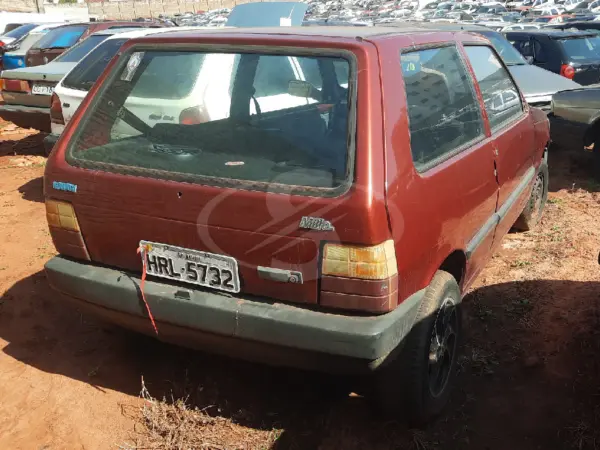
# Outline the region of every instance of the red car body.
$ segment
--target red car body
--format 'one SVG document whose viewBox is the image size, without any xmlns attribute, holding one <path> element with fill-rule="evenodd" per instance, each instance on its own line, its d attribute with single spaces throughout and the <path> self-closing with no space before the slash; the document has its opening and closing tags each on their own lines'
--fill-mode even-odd
<svg viewBox="0 0 600 450">
<path fill-rule="evenodd" d="M 119 63 L 114 58 L 65 130 L 49 158 L 45 175 L 45 199 L 71 204 L 79 229 L 68 231 L 51 224 L 50 231 L 60 256 L 46 264 L 50 284 L 72 301 L 118 323 L 151 334 L 152 328 L 136 296 L 130 309 L 104 303 L 94 287 L 101 272 L 114 282 L 124 273 L 138 287 L 142 264 L 136 250 L 143 239 L 186 248 L 229 255 L 239 260 L 243 290 L 232 299 L 211 296 L 217 309 L 226 303 L 238 311 L 235 328 L 215 329 L 218 320 L 205 310 L 192 325 L 178 319 L 167 309 L 167 295 L 186 295 L 164 283 L 154 283 L 162 293 L 149 296 L 161 339 L 255 360 L 339 371 L 352 370 L 346 360 L 373 369 L 379 366 L 406 335 L 415 321 L 415 309 L 440 269 L 452 275 L 464 294 L 519 216 L 529 200 L 535 174 L 543 164 L 549 136 L 546 114 L 528 106 L 521 95 L 522 115 L 491 133 L 481 91 L 469 64 L 468 69 L 483 118 L 484 136 L 429 170 L 419 173 L 412 160 L 406 94 L 399 54 L 409 49 L 452 44 L 467 62 L 463 44 L 492 46 L 486 40 L 467 33 L 435 32 L 418 28 L 366 28 L 305 27 L 296 29 L 236 30 L 168 34 L 129 41 L 121 50 L 125 54 L 140 45 L 159 48 L 164 45 L 183 47 L 206 44 L 219 48 L 298 48 L 317 54 L 325 49 L 349 53 L 355 62 L 355 146 L 353 183 L 340 191 L 326 196 L 282 194 L 244 188 L 211 186 L 120 174 L 93 167 L 79 167 L 69 162 L 68 150 L 86 113 Z M 331 242 L 358 247 L 378 245 L 392 240 L 396 264 L 389 278 L 369 281 L 322 274 L 323 248 Z M 259 274 L 262 266 L 303 273 L 304 283 L 278 283 Z M 298 226 L 306 216 L 327 220 L 335 230 L 304 230 Z M 311 364 L 296 357 L 298 352 L 319 355 Z M 282 350 L 275 359 L 270 352 L 259 350 L 260 344 Z M 56 188 L 58 181 L 76 186 L 76 192 Z M 99 126 L 97 136 L 108 133 Z"/>
</svg>

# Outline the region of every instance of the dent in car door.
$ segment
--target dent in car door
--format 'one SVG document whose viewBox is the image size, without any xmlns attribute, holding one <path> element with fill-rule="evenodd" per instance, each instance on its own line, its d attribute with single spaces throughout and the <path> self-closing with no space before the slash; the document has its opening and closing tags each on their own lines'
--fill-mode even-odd
<svg viewBox="0 0 600 450">
<path fill-rule="evenodd" d="M 492 134 L 494 149 L 496 156 L 496 167 L 499 192 L 497 213 L 498 223 L 495 240 L 496 244 L 512 226 L 521 212 L 529 195 L 529 190 L 535 174 L 534 163 L 534 132 L 529 115 L 525 111 L 519 90 L 501 60 L 492 48 L 485 46 L 466 46 L 465 50 L 472 66 L 482 94 Z"/>
</svg>

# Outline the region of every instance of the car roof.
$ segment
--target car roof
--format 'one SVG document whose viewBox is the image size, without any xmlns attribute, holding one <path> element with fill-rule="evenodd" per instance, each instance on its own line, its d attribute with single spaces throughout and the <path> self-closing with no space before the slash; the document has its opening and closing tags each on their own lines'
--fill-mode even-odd
<svg viewBox="0 0 600 450">
<path fill-rule="evenodd" d="M 199 26 L 183 26 L 181 27 L 145 28 L 131 29 L 125 29 L 125 31 L 119 34 L 114 34 L 108 37 L 107 40 L 114 39 L 124 39 L 122 38 L 130 39 L 142 37 L 149 35 L 160 33 L 170 32 L 177 31 L 182 31 L 195 30 L 207 28 L 214 31 L 214 28 L 203 27 Z M 120 29 L 113 29 L 109 31 L 117 31 Z M 96 34 L 102 34 L 103 31 L 95 33 Z"/>
<path fill-rule="evenodd" d="M 458 32 L 462 31 L 469 32 L 473 31 L 476 32 L 484 32 L 497 33 L 497 31 L 493 30 L 488 27 L 480 25 L 442 22 L 408 22 L 385 23 L 385 27 L 404 28 L 409 24 L 416 27 L 422 28 L 423 30 L 432 31 Z"/>
<path fill-rule="evenodd" d="M 596 36 L 596 34 L 592 32 L 583 31 L 579 30 L 567 30 L 545 29 L 540 29 L 536 30 L 526 30 L 510 31 L 506 33 L 514 37 L 519 36 L 527 37 L 533 35 L 545 35 L 553 39 L 569 38 L 574 37 L 583 37 Z"/>
<path fill-rule="evenodd" d="M 93 36 L 105 36 L 122 35 L 122 34 L 130 32 L 140 30 L 137 28 L 113 28 L 111 29 L 106 29 L 97 31 L 91 34 Z"/>
<path fill-rule="evenodd" d="M 398 22 L 397 24 L 393 23 L 387 23 L 370 27 L 350 26 L 330 26 L 324 27 L 314 26 L 250 28 L 199 28 L 182 32 L 178 30 L 168 29 L 172 32 L 161 34 L 165 38 L 196 37 L 201 37 L 207 34 L 213 35 L 218 34 L 261 35 L 300 36 L 330 37 L 333 38 L 371 38 L 381 36 L 402 35 L 414 33 L 430 33 L 434 31 L 445 32 L 443 31 L 457 32 L 464 31 L 459 28 L 453 30 L 436 27 L 424 26 L 417 22 L 412 23 L 406 22 Z M 482 30 L 493 31 L 488 28 L 484 27 L 478 27 Z"/>
</svg>

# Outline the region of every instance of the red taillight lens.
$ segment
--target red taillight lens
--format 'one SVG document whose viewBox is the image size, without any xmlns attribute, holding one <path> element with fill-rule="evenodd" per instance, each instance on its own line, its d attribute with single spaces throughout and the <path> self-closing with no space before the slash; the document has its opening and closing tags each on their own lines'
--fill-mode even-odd
<svg viewBox="0 0 600 450">
<path fill-rule="evenodd" d="M 183 110 L 180 114 L 179 119 L 179 123 L 183 125 L 193 125 L 202 123 L 207 122 L 207 119 L 199 107 L 191 107 Z"/>
<path fill-rule="evenodd" d="M 25 92 L 29 93 L 30 91 L 29 82 L 22 80 L 2 79 L 2 89 L 6 91 L 21 92 Z"/>
<path fill-rule="evenodd" d="M 575 70 L 572 66 L 568 65 L 562 65 L 561 68 L 560 74 L 565 77 L 569 79 L 573 79 L 575 74 Z"/>
<path fill-rule="evenodd" d="M 64 125 L 65 123 L 62 110 L 61 102 L 59 98 L 56 93 L 53 93 L 51 99 L 50 118 L 52 123 Z"/>
<path fill-rule="evenodd" d="M 0 41 L 0 47 L 6 46 L 4 45 L 6 44 L 2 41 Z"/>
</svg>

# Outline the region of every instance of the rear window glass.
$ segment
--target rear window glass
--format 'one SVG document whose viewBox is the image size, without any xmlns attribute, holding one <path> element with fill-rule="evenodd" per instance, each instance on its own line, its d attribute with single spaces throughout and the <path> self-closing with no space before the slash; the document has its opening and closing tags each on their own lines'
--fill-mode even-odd
<svg viewBox="0 0 600 450">
<path fill-rule="evenodd" d="M 50 30 L 47 34 L 31 47 L 34 49 L 41 48 L 66 48 L 70 47 L 76 43 L 84 32 L 88 29 L 87 25 L 63 27 Z"/>
<path fill-rule="evenodd" d="M 13 29 L 13 30 L 3 34 L 3 37 L 9 37 L 17 39 L 21 38 L 34 28 L 35 28 L 39 25 L 37 24 L 25 24 Z"/>
<path fill-rule="evenodd" d="M 78 62 L 94 48 L 108 37 L 108 35 L 91 35 L 86 39 L 74 46 L 64 53 L 58 57 L 55 61 L 66 62 Z"/>
<path fill-rule="evenodd" d="M 146 51 L 126 55 L 127 61 L 86 114 L 77 137 L 71 143 L 68 159 L 71 164 L 102 169 L 129 174 L 251 189 L 284 191 L 302 194 L 331 195 L 349 179 L 349 85 L 350 63 L 346 58 L 246 53 L 208 53 L 193 51 Z"/>
<path fill-rule="evenodd" d="M 595 61 L 600 60 L 600 54 L 599 50 L 600 46 L 600 38 L 596 37 L 588 37 L 584 38 L 580 38 L 562 39 L 558 40 L 566 55 L 570 60 L 577 61 Z"/>
<path fill-rule="evenodd" d="M 86 91 L 90 89 L 106 67 L 108 63 L 116 54 L 121 46 L 127 39 L 109 39 L 103 42 L 95 48 L 82 59 L 68 74 L 62 81 L 62 85 L 68 88 Z"/>
</svg>

